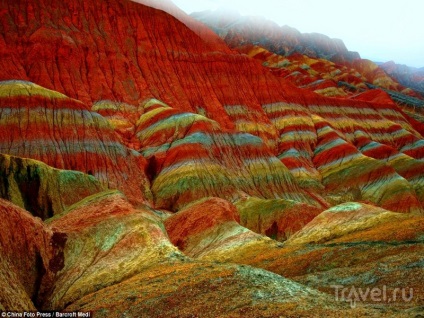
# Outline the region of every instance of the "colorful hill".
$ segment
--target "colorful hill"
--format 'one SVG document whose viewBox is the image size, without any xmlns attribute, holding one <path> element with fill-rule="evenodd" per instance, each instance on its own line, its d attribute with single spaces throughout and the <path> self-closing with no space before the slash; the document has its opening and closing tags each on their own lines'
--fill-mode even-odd
<svg viewBox="0 0 424 318">
<path fill-rule="evenodd" d="M 230 47 L 261 61 L 266 66 L 270 67 L 274 74 L 283 77 L 298 86 L 312 90 L 319 94 L 332 97 L 337 96 L 342 97 L 363 92 L 373 88 L 385 89 L 397 103 L 408 111 L 410 115 L 415 114 L 416 107 L 422 109 L 424 102 L 421 85 L 422 81 L 422 70 L 410 68 L 392 63 L 377 64 L 369 60 L 361 59 L 358 53 L 348 51 L 341 39 L 331 39 L 324 35 L 315 33 L 307 34 L 301 33 L 295 29 L 288 26 L 281 26 L 262 17 L 252 16 L 245 16 L 220 9 L 216 11 L 194 12 L 191 16 L 212 28 Z"/>
<path fill-rule="evenodd" d="M 275 42 L 285 29 L 277 29 L 273 42 L 285 51 L 273 52 L 255 44 L 238 45 L 246 27 L 255 28 L 247 19 L 240 29 L 228 29 L 224 41 L 209 28 L 185 14 L 170 2 L 115 0 L 8 0 L 0 2 L 0 214 L 2 221 L 0 235 L 0 310 L 72 310 L 93 311 L 97 317 L 214 317 L 344 316 L 397 317 L 419 312 L 423 305 L 422 268 L 424 193 L 424 123 L 393 101 L 393 92 L 418 99 L 411 90 L 400 85 L 372 63 L 354 59 L 341 42 L 321 36 L 303 36 L 299 44 L 294 30 L 283 42 Z M 403 282 L 414 288 L 417 298 L 410 302 L 379 306 L 365 302 L 352 309 L 347 302 L 335 300 L 331 285 L 351 282 L 363 287 L 382 282 L 393 290 Z M 285 57 L 295 44 L 302 51 Z M 368 84 L 381 86 L 383 90 L 369 89 Z M 382 263 L 388 270 L 379 270 Z"/>
</svg>

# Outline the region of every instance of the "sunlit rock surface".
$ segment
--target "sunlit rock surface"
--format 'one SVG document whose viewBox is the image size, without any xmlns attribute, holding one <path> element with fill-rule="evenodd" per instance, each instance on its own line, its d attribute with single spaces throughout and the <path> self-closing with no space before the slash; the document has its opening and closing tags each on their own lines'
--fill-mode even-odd
<svg viewBox="0 0 424 318">
<path fill-rule="evenodd" d="M 62 212 L 68 207 L 84 198 L 88 196 L 104 190 L 104 188 L 97 179 L 92 176 L 76 171 L 54 169 L 39 161 L 0 154 L 0 175 L 1 179 L 0 188 L 0 196 L 29 211 L 34 215 L 44 219 L 46 219 Z"/>
</svg>

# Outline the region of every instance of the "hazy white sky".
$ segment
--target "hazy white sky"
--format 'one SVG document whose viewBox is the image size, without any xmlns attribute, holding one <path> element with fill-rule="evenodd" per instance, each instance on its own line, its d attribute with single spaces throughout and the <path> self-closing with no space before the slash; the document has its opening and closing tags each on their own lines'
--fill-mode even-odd
<svg viewBox="0 0 424 318">
<path fill-rule="evenodd" d="M 424 67 L 424 0 L 354 0 L 350 1 L 342 0 L 209 0 L 172 0 L 175 4 L 188 13 L 223 7 L 234 9 L 245 15 L 256 15 L 263 16 L 281 25 L 288 25 L 296 28 L 302 32 L 316 32 L 325 34 L 333 38 L 341 38 L 349 50 L 359 52 L 361 57 L 384 62 L 392 60 L 398 63 L 418 67 Z"/>
</svg>

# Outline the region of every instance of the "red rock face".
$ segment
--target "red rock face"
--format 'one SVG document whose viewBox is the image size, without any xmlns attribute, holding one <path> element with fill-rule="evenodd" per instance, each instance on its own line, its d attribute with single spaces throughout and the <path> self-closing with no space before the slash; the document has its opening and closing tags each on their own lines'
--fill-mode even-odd
<svg viewBox="0 0 424 318">
<path fill-rule="evenodd" d="M 86 3 L 82 1 L 65 1 L 52 6 L 42 1 L 35 3 L 25 1 L 15 2 L 8 7 L 3 20 L 5 50 L 14 52 L 15 64 L 18 69 L 25 69 L 26 78 L 44 87 L 62 92 L 85 103 L 90 103 L 102 100 L 112 100 L 136 104 L 148 97 L 155 97 L 184 110 L 191 110 L 195 105 L 204 107 L 213 118 L 219 120 L 226 126 L 233 126 L 223 115 L 222 106 L 224 96 L 233 96 L 234 101 L 225 100 L 225 103 L 233 104 L 248 100 L 250 105 L 259 107 L 253 92 L 234 89 L 241 80 L 234 75 L 239 74 L 240 64 L 249 63 L 238 55 L 228 54 L 228 48 L 207 43 L 173 17 L 163 12 L 128 1 L 111 0 L 106 3 L 102 1 Z M 16 78 L 10 73 L 3 73 L 0 78 L 7 79 Z M 200 62 L 205 65 L 200 69 L 196 67 Z M 198 90 L 191 89 L 200 85 Z M 99 25 L 94 21 L 102 21 Z"/>
<path fill-rule="evenodd" d="M 181 250 L 190 256 L 198 256 L 207 253 L 224 245 L 232 240 L 237 242 L 244 239 L 245 240 L 251 236 L 257 236 L 241 227 L 238 223 L 240 222 L 240 217 L 235 206 L 227 201 L 217 198 L 212 198 L 197 202 L 167 218 L 164 223 L 171 242 Z M 240 237 L 226 237 L 224 233 L 229 232 L 232 227 L 238 228 Z"/>
<path fill-rule="evenodd" d="M 2 229 L 0 232 L 0 251 L 1 255 L 0 268 L 1 286 L 0 301 L 2 305 L 9 310 L 14 310 L 19 311 L 36 309 L 32 301 L 36 302 L 43 275 L 50 268 L 49 260 L 53 258 L 54 253 L 51 244 L 53 240 L 53 234 L 41 220 L 35 218 L 28 212 L 7 201 L 0 199 L 0 217 L 2 221 Z"/>
</svg>

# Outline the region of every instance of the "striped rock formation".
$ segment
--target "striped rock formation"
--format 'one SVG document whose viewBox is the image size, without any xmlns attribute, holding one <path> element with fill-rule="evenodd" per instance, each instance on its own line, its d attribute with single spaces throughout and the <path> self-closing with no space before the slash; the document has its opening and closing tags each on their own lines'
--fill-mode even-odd
<svg viewBox="0 0 424 318">
<path fill-rule="evenodd" d="M 86 103 L 107 117 L 125 145 L 141 152 L 149 161 L 148 175 L 153 182 L 154 202 L 158 207 L 175 209 L 180 205 L 210 195 L 234 199 L 239 191 L 267 199 L 293 199 L 310 203 L 326 195 L 320 168 L 321 164 L 313 159 L 318 138 L 312 116 L 317 115 L 327 120 L 337 129 L 343 129 L 333 123 L 336 119 L 324 110 L 350 109 L 342 114 L 347 122 L 354 122 L 361 126 L 370 120 L 367 114 L 356 115 L 363 104 L 356 101 L 326 99 L 314 94 L 297 89 L 286 81 L 271 74 L 258 61 L 229 50 L 209 32 L 203 32 L 203 26 L 195 23 L 189 25 L 196 33 L 168 14 L 130 1 L 93 2 L 76 5 L 77 1 L 68 0 L 58 3 L 55 10 L 40 3 L 15 2 L 6 8 L 3 39 L 4 47 L 10 59 L 16 62 L 16 71 L 0 74 L 3 79 L 18 78 L 27 79 Z M 126 171 L 115 172 L 106 159 L 100 161 L 97 167 L 77 167 L 74 163 L 63 167 L 92 173 L 102 182 L 107 178 L 111 188 L 120 188 L 134 200 L 149 201 L 149 183 L 136 168 L 145 166 L 144 159 L 125 149 L 117 149 L 120 155 L 112 154 L 114 166 L 123 167 L 129 165 Z M 212 130 L 207 124 L 199 135 L 191 134 L 172 145 L 169 151 L 164 152 L 169 143 L 178 139 L 180 134 L 168 141 L 163 138 L 151 143 L 167 127 L 178 123 L 172 119 L 162 121 L 159 115 L 150 119 L 158 121 L 155 134 L 144 120 L 156 112 L 182 114 L 179 119 L 187 124 L 195 119 L 197 129 L 202 130 L 197 122 L 207 121 L 216 122 L 212 134 L 221 136 L 214 139 L 205 132 Z M 389 142 L 399 151 L 418 159 L 423 157 L 421 137 L 408 124 L 409 120 L 390 106 L 395 124 L 400 124 L 414 138 L 393 144 L 387 137 L 383 142 Z M 370 134 L 370 140 L 381 142 L 380 134 L 389 135 L 394 127 L 387 121 L 382 121 L 381 133 L 367 127 L 365 133 Z M 154 97 L 170 107 L 168 111 L 139 109 L 141 104 Z M 14 153 L 6 147 L 2 152 L 29 156 L 60 168 L 49 158 L 34 154 Z M 190 147 L 196 148 L 196 159 L 188 165 L 183 164 L 193 151 Z M 294 180 L 274 158 L 279 158 L 294 175 Z M 295 183 L 300 184 L 312 199 L 307 199 Z M 134 157 L 135 164 L 124 162 L 120 158 Z M 177 186 L 172 182 L 183 174 L 187 174 Z M 201 143 L 208 155 L 201 156 L 198 148 Z M 109 105 L 121 105 L 120 115 Z M 384 205 L 394 210 L 408 210 L 408 208 Z M 85 23 L 94 19 L 102 20 L 99 24 Z M 351 186 L 346 181 L 342 187 L 357 188 L 357 184 Z M 215 181 L 201 181 L 212 175 Z M 414 199 L 411 209 L 419 209 Z M 384 116 L 383 110 L 379 109 L 376 116 Z M 34 12 L 39 12 L 38 19 L 32 19 Z M 233 166 L 241 166 L 240 172 L 234 171 Z M 365 172 L 364 179 L 368 179 L 371 172 Z M 221 159 L 220 151 L 228 155 Z M 372 202 L 380 204 L 378 196 Z M 153 148 L 159 152 L 152 155 Z M 85 9 L 76 11 L 77 6 Z M 338 187 L 338 179 L 333 186 Z M 323 208 L 329 204 L 322 202 Z M 214 168 L 208 171 L 207 165 Z"/>
<path fill-rule="evenodd" d="M 148 173 L 155 177 L 152 182 L 152 192 L 155 198 L 155 207 L 177 210 L 189 202 L 210 196 L 216 196 L 233 200 L 245 195 L 266 198 L 284 198 L 307 202 L 313 205 L 322 206 L 326 205 L 317 199 L 306 194 L 298 187 L 296 182 L 285 166 L 269 151 L 265 144 L 260 138 L 246 133 L 226 131 L 219 127 L 218 123 L 202 115 L 191 113 L 183 113 L 159 102 L 147 102 L 144 112 L 137 123 L 138 137 L 141 144 L 142 153 L 149 161 Z"/>
<path fill-rule="evenodd" d="M 305 107 L 296 104 L 276 103 L 263 106 L 271 121 L 280 132 L 279 149 L 279 158 L 290 170 L 303 187 L 311 187 L 320 193 L 325 194 L 330 203 L 337 204 L 342 202 L 332 200 L 331 196 L 338 192 L 342 201 L 360 200 L 364 199 L 394 211 L 421 211 L 422 205 L 422 146 L 422 138 L 419 132 L 415 130 L 413 125 L 394 104 L 388 105 L 364 103 L 362 105 L 341 100 L 335 100 L 326 105 L 312 105 Z M 373 154 L 365 150 L 363 141 L 367 144 L 382 144 L 384 150 Z M 402 157 L 411 159 L 407 165 L 396 164 L 396 159 Z M 357 192 L 357 196 L 345 199 L 341 194 L 345 192 Z M 399 174 L 406 177 L 411 183 L 406 182 Z M 397 154 L 389 160 L 381 160 Z M 391 149 L 391 153 L 387 154 L 387 149 Z M 379 193 L 374 189 L 379 188 Z"/>
<path fill-rule="evenodd" d="M 91 310 L 98 316 L 130 316 L 273 317 L 282 316 L 399 315 L 400 303 L 391 308 L 359 308 L 351 312 L 349 305 L 335 301 L 331 284 L 347 284 L 350 279 L 362 287 L 380 280 L 395 289 L 401 279 L 421 292 L 424 185 L 424 125 L 417 116 L 413 119 L 377 89 L 349 98 L 330 98 L 297 87 L 278 73 L 262 65 L 264 56 L 279 64 L 279 58 L 263 52 L 253 58 L 229 48 L 216 34 L 165 1 L 93 0 L 8 0 L 0 2 L 0 193 L 0 212 L 2 217 L 0 255 L 0 309 Z M 338 67 L 302 56 L 301 61 L 330 72 L 343 69 L 351 80 L 356 73 L 352 67 Z M 415 299 L 412 306 L 422 306 L 422 298 Z M 296 279 L 301 285 L 280 276 Z"/>
<path fill-rule="evenodd" d="M 133 2 L 117 0 L 84 2 L 80 0 L 68 0 L 56 3 L 56 7 L 52 7 L 41 1 L 35 3 L 25 0 L 1 5 L 5 12 L 2 37 L 3 49 L 14 62 L 16 70 L 0 74 L 0 79 L 18 79 L 29 80 L 44 87 L 61 92 L 88 105 L 104 100 L 123 102 L 136 106 L 147 98 L 156 98 L 183 111 L 196 111 L 198 106 L 203 108 L 208 117 L 219 122 L 224 127 L 234 127 L 234 123 L 229 119 L 224 110 L 223 105 L 246 105 L 248 109 L 258 111 L 254 124 L 259 127 L 261 123 L 268 124 L 267 119 L 260 111 L 260 105 L 254 91 L 259 83 L 251 84 L 250 77 L 268 73 L 252 60 L 230 51 L 222 42 L 220 46 L 215 43 L 216 37 L 211 33 L 206 42 L 178 20 L 162 11 Z M 251 74 L 244 74 L 241 69 L 252 69 Z M 261 135 L 272 137 L 269 133 L 266 129 Z M 242 90 L 238 89 L 240 82 L 244 86 Z M 102 20 L 96 25 L 95 20 Z"/>
<path fill-rule="evenodd" d="M 420 202 L 417 198 L 412 186 L 403 178 L 399 176 L 393 168 L 379 161 L 368 157 L 359 152 L 356 147 L 344 139 L 344 137 L 327 122 L 320 117 L 315 115 L 315 124 L 318 134 L 318 143 L 314 153 L 314 162 L 323 178 L 323 183 L 329 196 L 334 203 L 341 203 L 347 199 L 343 197 L 337 198 L 344 190 L 352 196 L 354 201 L 367 201 L 375 203 L 387 209 L 402 212 L 415 212 L 419 213 L 422 211 Z M 334 194 L 336 197 L 331 198 Z"/>
<path fill-rule="evenodd" d="M 25 211 L 9 202 L 0 199 L 0 212 L 10 231 L 2 231 L 0 237 L 2 257 L 0 270 L 2 289 L 0 296 L 2 309 L 20 311 L 40 309 L 92 311 L 98 316 L 116 316 L 124 312 L 136 316 L 160 316 L 177 317 L 190 314 L 196 311 L 207 317 L 242 315 L 249 318 L 264 314 L 276 316 L 288 313 L 305 313 L 312 310 L 334 318 L 341 313 L 352 312 L 348 305 L 337 302 L 328 295 L 263 270 L 246 266 L 219 264 L 189 259 L 181 254 L 170 244 L 153 213 L 146 210 L 135 210 L 119 192 L 110 191 L 86 198 L 44 224 Z M 352 311 L 359 316 L 367 312 L 372 317 L 377 317 L 379 312 L 360 307 Z M 204 302 L 208 298 L 219 300 L 216 304 Z M 16 229 L 26 236 L 16 235 Z"/>
<path fill-rule="evenodd" d="M 406 86 L 399 84 L 395 77 L 391 77 L 385 70 L 391 71 L 394 67 L 388 66 L 384 69 L 372 61 L 360 58 L 358 53 L 348 51 L 343 42 L 338 39 L 333 39 L 318 33 L 304 34 L 286 25 L 281 26 L 262 17 L 244 16 L 220 10 L 193 13 L 191 16 L 212 28 L 230 47 L 262 61 L 266 66 L 271 67 L 275 74 L 285 77 L 291 81 L 297 86 L 301 86 L 315 91 L 326 96 L 343 96 L 350 95 L 354 91 L 367 89 L 367 84 L 372 84 L 385 89 L 392 90 L 410 96 L 417 97 L 423 101 L 419 87 L 416 83 L 420 81 L 420 77 L 416 75 L 416 81 L 406 81 Z M 407 86 L 416 87 L 416 92 Z M 404 70 L 403 74 L 408 74 L 408 70 Z"/>
<path fill-rule="evenodd" d="M 13 80 L 0 82 L 0 126 L 2 130 L 0 137 L 0 153 L 39 160 L 55 168 L 80 171 L 94 176 L 106 187 L 122 189 L 134 202 L 146 202 L 149 198 L 149 183 L 143 171 L 146 164 L 145 159 L 135 152 L 128 149 L 122 145 L 119 138 L 106 120 L 97 113 L 90 112 L 84 104 L 55 91 L 49 90 L 30 82 Z"/>
<path fill-rule="evenodd" d="M 270 69 L 274 75 L 284 78 L 295 85 L 315 92 L 323 96 L 336 97 L 343 97 L 351 95 L 355 92 L 369 89 L 366 86 L 367 79 L 356 69 L 341 65 L 335 63 L 325 59 L 312 58 L 312 57 L 295 53 L 289 56 L 280 55 L 269 51 L 262 47 L 254 45 L 244 45 L 236 48 L 238 51 L 262 62 L 262 64 Z M 344 86 L 339 84 L 344 82 Z"/>
<path fill-rule="evenodd" d="M 245 44 L 237 47 L 237 51 L 246 54 L 251 57 L 262 62 L 262 64 L 270 69 L 274 75 L 285 78 L 296 86 L 310 90 L 324 96 L 335 97 L 340 97 L 353 96 L 371 90 L 370 86 L 379 88 L 391 92 L 396 92 L 399 96 L 404 96 L 406 102 L 410 97 L 412 101 L 420 97 L 419 93 L 399 84 L 396 80 L 392 78 L 374 63 L 368 60 L 360 59 L 349 62 L 345 62 L 338 64 L 322 58 L 320 59 L 297 53 L 287 56 L 277 54 L 267 50 L 261 46 Z"/>
</svg>

